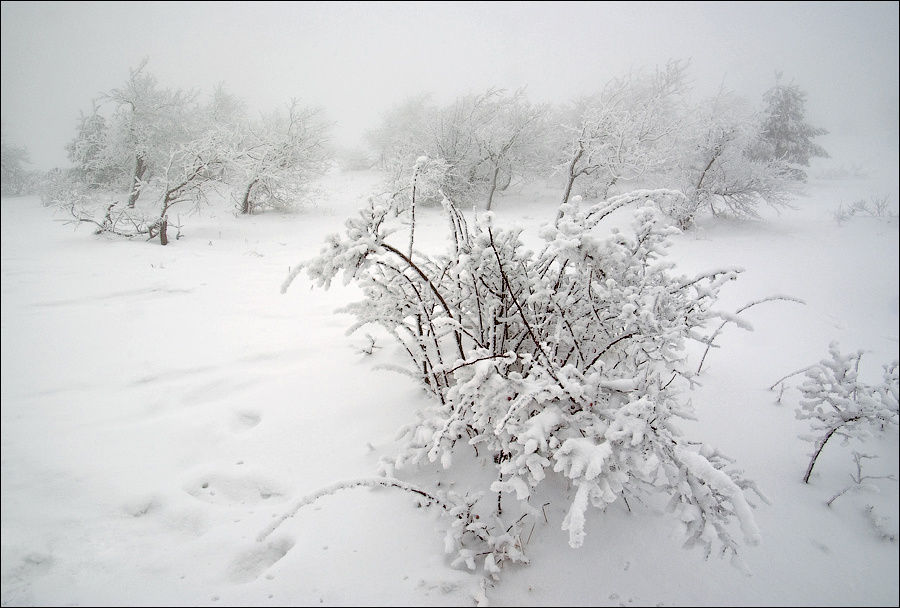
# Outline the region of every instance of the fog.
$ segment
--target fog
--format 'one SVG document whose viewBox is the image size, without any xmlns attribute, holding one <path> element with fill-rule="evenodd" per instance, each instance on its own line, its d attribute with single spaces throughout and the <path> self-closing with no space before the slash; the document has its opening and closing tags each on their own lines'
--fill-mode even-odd
<svg viewBox="0 0 900 608">
<path fill-rule="evenodd" d="M 525 87 L 535 101 L 562 101 L 596 90 L 603 82 L 632 68 L 652 68 L 671 59 L 689 60 L 694 91 L 701 96 L 724 86 L 756 102 L 780 71 L 808 93 L 808 119 L 831 131 L 831 137 L 863 137 L 896 150 L 898 137 L 898 3 L 882 3 L 322 3 L 105 3 L 3 2 L 2 7 L 2 121 L 5 140 L 28 148 L 34 168 L 68 165 L 63 145 L 73 137 L 77 118 L 101 92 L 120 86 L 143 57 L 163 85 L 209 91 L 217 82 L 244 99 L 252 110 L 269 110 L 295 97 L 305 104 L 321 106 L 335 123 L 334 138 L 340 146 L 359 146 L 366 129 L 376 126 L 383 111 L 413 94 L 430 91 L 439 101 L 492 86 L 511 88 Z"/>
</svg>

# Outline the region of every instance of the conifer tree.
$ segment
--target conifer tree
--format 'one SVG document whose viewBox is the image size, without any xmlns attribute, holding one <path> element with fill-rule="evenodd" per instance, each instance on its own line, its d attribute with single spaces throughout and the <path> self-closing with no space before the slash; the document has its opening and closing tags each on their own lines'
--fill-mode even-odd
<svg viewBox="0 0 900 608">
<path fill-rule="evenodd" d="M 792 176 L 799 181 L 805 181 L 807 176 L 805 170 L 800 167 L 809 167 L 811 157 L 829 158 L 828 153 L 822 146 L 814 142 L 814 138 L 829 133 L 826 129 L 812 126 L 806 122 L 806 93 L 795 84 L 783 84 L 779 73 L 776 78 L 776 84 L 764 94 L 765 109 L 763 113 L 758 144 L 753 152 L 755 156 L 761 160 L 775 159 L 792 164 Z"/>
</svg>

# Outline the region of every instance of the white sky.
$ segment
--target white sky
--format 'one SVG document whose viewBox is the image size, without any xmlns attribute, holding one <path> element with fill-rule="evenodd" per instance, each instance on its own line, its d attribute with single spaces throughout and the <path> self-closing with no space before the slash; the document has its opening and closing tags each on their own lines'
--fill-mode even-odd
<svg viewBox="0 0 900 608">
<path fill-rule="evenodd" d="M 67 164 L 63 145 L 72 138 L 79 110 L 90 110 L 92 98 L 123 83 L 130 68 L 149 56 L 149 68 L 165 86 L 208 89 L 220 81 L 256 110 L 268 110 L 297 96 L 304 103 L 322 106 L 336 125 L 335 140 L 348 146 L 357 142 L 362 131 L 376 125 L 383 110 L 413 94 L 432 91 L 439 101 L 492 86 L 515 88 L 526 84 L 533 100 L 562 101 L 595 90 L 606 80 L 631 68 L 654 67 L 672 59 L 690 59 L 697 92 L 712 92 L 722 83 L 756 102 L 779 70 L 807 91 L 809 120 L 835 134 L 876 136 L 896 147 L 898 128 L 898 2 L 815 3 L 675 3 L 512 3 L 336 3 L 2 2 L 2 123 L 7 140 L 28 147 L 35 168 Z"/>
</svg>

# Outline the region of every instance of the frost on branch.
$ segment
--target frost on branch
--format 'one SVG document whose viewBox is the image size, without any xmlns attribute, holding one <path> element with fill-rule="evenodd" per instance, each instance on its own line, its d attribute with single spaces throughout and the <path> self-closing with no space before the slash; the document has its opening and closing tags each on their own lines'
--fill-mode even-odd
<svg viewBox="0 0 900 608">
<path fill-rule="evenodd" d="M 883 366 L 883 377 L 881 385 L 872 385 L 861 382 L 858 376 L 862 352 L 858 351 L 847 355 L 841 354 L 836 343 L 829 345 L 830 359 L 825 359 L 805 370 L 805 379 L 800 388 L 802 398 L 796 411 L 797 419 L 810 420 L 810 428 L 813 434 L 802 437 L 814 443 L 814 448 L 803 479 L 808 483 L 817 459 L 830 439 L 836 435 L 846 442 L 850 440 L 864 441 L 873 430 L 898 425 L 898 385 L 898 361 Z"/>
<path fill-rule="evenodd" d="M 678 231 L 659 221 L 652 190 L 629 197 L 649 204 L 635 213 L 633 231 L 602 231 L 601 221 L 616 204 L 607 201 L 584 209 L 569 205 L 543 233 L 540 251 L 527 250 L 517 230 L 498 227 L 489 213 L 470 223 L 451 200 L 444 198 L 451 243 L 444 255 L 433 255 L 408 247 L 403 235 L 393 238 L 388 220 L 393 218 L 391 202 L 375 198 L 354 218 L 347 220 L 344 236 L 332 235 L 320 255 L 303 265 L 312 281 L 325 289 L 338 274 L 362 287 L 366 298 L 345 308 L 357 318 L 354 328 L 375 324 L 392 336 L 408 356 L 408 370 L 433 398 L 401 432 L 399 453 L 383 466 L 386 473 L 437 462 L 446 470 L 465 459 L 480 461 L 492 474 L 467 492 L 480 518 L 453 520 L 446 547 L 460 563 L 494 578 L 506 562 L 524 561 L 523 521 L 536 522 L 546 501 L 567 505 L 563 527 L 573 548 L 583 544 L 589 510 L 660 494 L 668 497 L 669 507 L 684 528 L 688 545 L 700 545 L 708 556 L 714 545 L 734 554 L 739 548 L 731 529 L 738 525 L 746 542 L 756 543 L 759 536 L 745 492 L 757 489 L 714 448 L 682 438 L 675 421 L 692 417 L 691 407 L 678 393 L 692 376 L 685 354 L 685 340 L 702 338 L 710 321 L 724 316 L 713 309 L 721 286 L 737 277 L 737 270 L 720 269 L 693 277 L 677 276 L 665 258 L 669 235 Z M 299 268 L 286 281 L 285 288 L 299 274 Z"/>
</svg>

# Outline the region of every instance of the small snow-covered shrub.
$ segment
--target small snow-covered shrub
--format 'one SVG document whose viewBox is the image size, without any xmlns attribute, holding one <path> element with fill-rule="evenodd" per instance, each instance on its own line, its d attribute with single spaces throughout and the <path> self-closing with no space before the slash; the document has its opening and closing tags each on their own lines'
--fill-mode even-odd
<svg viewBox="0 0 900 608">
<path fill-rule="evenodd" d="M 868 199 L 860 199 L 846 206 L 842 202 L 833 213 L 835 220 L 840 224 L 845 222 L 856 216 L 866 216 L 880 218 L 885 218 L 896 217 L 897 213 L 892 207 L 890 199 L 887 195 L 882 196 L 873 196 Z"/>
<path fill-rule="evenodd" d="M 542 229 L 543 248 L 532 252 L 523 243 L 520 230 L 499 227 L 489 212 L 470 223 L 450 199 L 443 199 L 450 233 L 449 251 L 442 255 L 425 254 L 408 241 L 392 240 L 394 210 L 387 199 L 372 198 L 357 216 L 347 220 L 344 236 L 332 235 L 320 255 L 292 271 L 284 288 L 304 269 L 316 284 L 327 289 L 338 274 L 362 287 L 366 298 L 345 308 L 357 318 L 354 328 L 375 324 L 392 336 L 410 358 L 406 373 L 418 379 L 433 399 L 403 431 L 397 456 L 383 462 L 383 473 L 389 480 L 402 469 L 439 463 L 447 470 L 464 460 L 478 460 L 491 474 L 453 499 L 441 498 L 455 517 L 447 535 L 446 550 L 474 571 L 480 565 L 486 577 L 496 577 L 506 562 L 524 562 L 523 519 L 540 514 L 545 501 L 565 501 L 567 513 L 562 524 L 572 547 L 582 546 L 589 509 L 662 494 L 685 532 L 687 545 L 700 545 L 708 556 L 715 545 L 736 556 L 739 545 L 731 526 L 739 523 L 745 542 L 754 543 L 760 538 L 745 491 L 758 489 L 715 448 L 683 437 L 675 422 L 693 415 L 679 390 L 690 377 L 685 341 L 702 340 L 707 321 L 724 318 L 713 310 L 720 287 L 737 277 L 735 269 L 718 269 L 692 277 L 675 274 L 664 254 L 673 231 L 651 205 L 636 211 L 633 232 L 602 232 L 602 220 L 625 202 L 606 202 L 584 208 L 566 204 L 555 224 Z M 652 191 L 639 194 L 650 202 Z"/>
<path fill-rule="evenodd" d="M 817 459 L 828 442 L 835 435 L 847 443 L 851 440 L 862 441 L 870 437 L 872 431 L 898 425 L 898 395 L 900 391 L 898 380 L 898 361 L 883 365 L 883 379 L 881 384 L 873 385 L 862 382 L 858 376 L 862 350 L 846 355 L 841 353 L 836 342 L 829 345 L 829 357 L 803 370 L 805 378 L 800 387 L 802 397 L 796 412 L 797 419 L 808 420 L 812 434 L 801 436 L 815 445 L 803 479 L 808 484 Z"/>
<path fill-rule="evenodd" d="M 872 480 L 885 479 L 896 481 L 895 477 L 891 475 L 871 475 L 863 474 L 863 460 L 876 458 L 878 457 L 870 454 L 864 454 L 854 450 L 851 455 L 855 465 L 856 473 L 850 473 L 850 478 L 853 483 L 845 487 L 826 501 L 826 506 L 831 506 L 837 499 L 846 494 L 865 491 L 874 492 L 879 492 L 879 487 L 872 483 Z"/>
<path fill-rule="evenodd" d="M 89 199 L 89 194 L 87 186 L 74 178 L 71 172 L 57 169 L 48 172 L 41 181 L 38 190 L 42 203 L 45 207 L 54 207 L 83 206 Z"/>
</svg>

